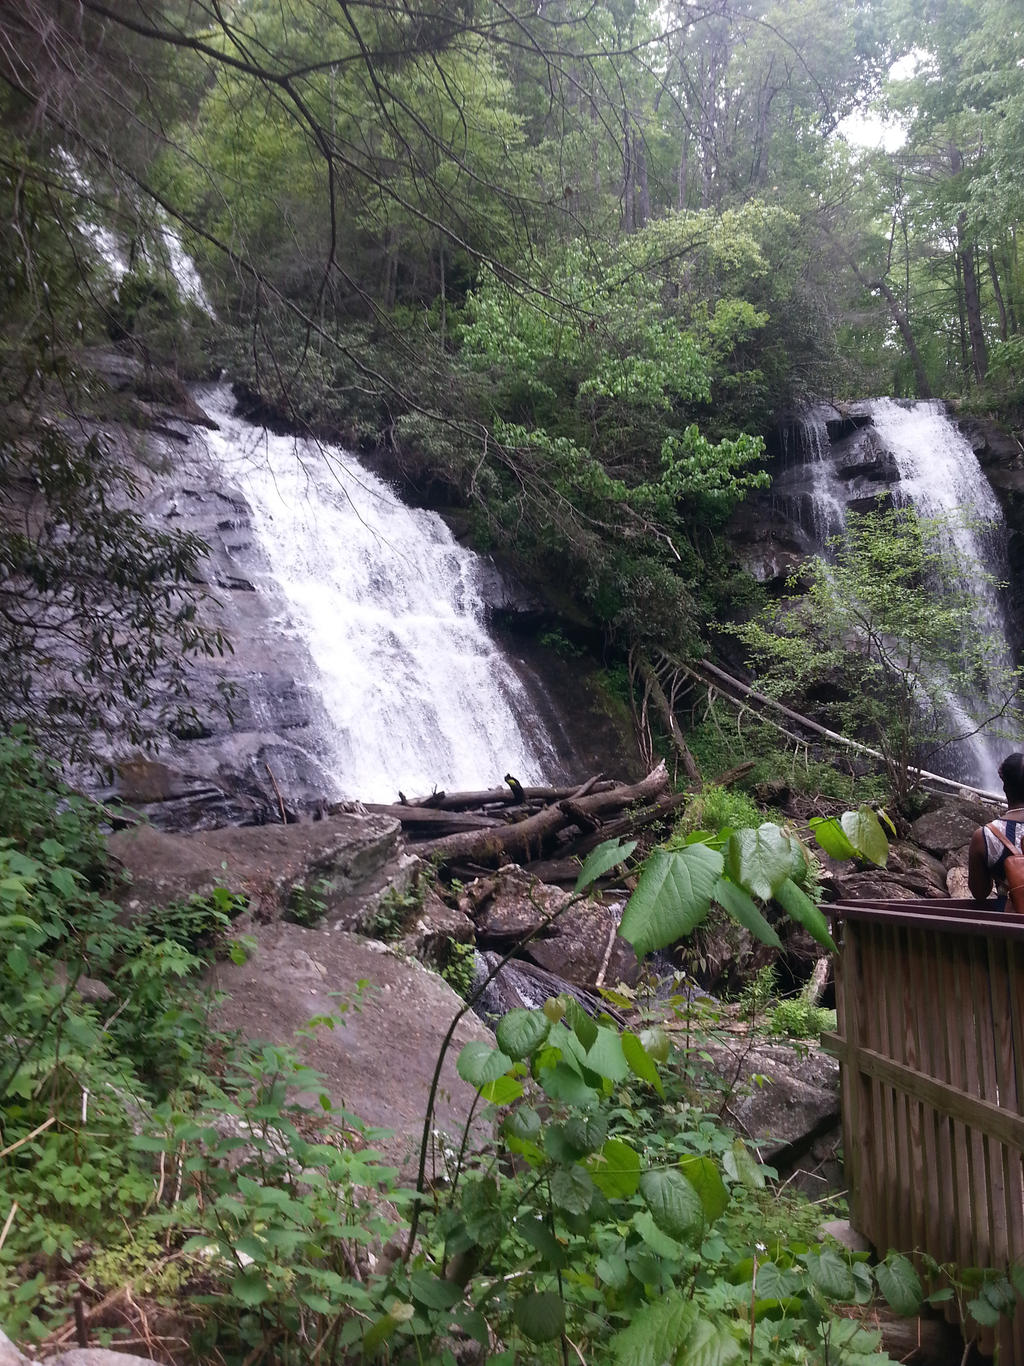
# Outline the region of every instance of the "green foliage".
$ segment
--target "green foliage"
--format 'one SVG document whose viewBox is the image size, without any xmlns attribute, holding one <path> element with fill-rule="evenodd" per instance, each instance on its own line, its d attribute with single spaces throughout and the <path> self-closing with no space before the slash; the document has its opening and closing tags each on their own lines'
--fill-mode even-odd
<svg viewBox="0 0 1024 1366">
<path fill-rule="evenodd" d="M 323 919 L 327 908 L 326 897 L 330 890 L 330 883 L 322 879 L 309 885 L 302 883 L 293 884 L 288 895 L 287 905 L 282 918 L 292 923 L 307 927 L 313 927 Z"/>
<path fill-rule="evenodd" d="M 779 1001 L 771 1010 L 768 1020 L 769 1031 L 775 1034 L 798 1039 L 817 1038 L 822 1032 L 836 1029 L 836 1011 L 813 1005 L 801 997 Z"/>
<path fill-rule="evenodd" d="M 397 887 L 389 887 L 380 897 L 375 905 L 363 918 L 360 928 L 365 935 L 386 942 L 393 942 L 402 938 L 412 923 L 422 906 L 427 884 L 420 878 L 412 886 L 404 890 Z"/>
<path fill-rule="evenodd" d="M 449 941 L 444 961 L 439 973 L 458 995 L 467 1001 L 471 996 L 476 974 L 476 952 L 473 945 Z"/>
</svg>

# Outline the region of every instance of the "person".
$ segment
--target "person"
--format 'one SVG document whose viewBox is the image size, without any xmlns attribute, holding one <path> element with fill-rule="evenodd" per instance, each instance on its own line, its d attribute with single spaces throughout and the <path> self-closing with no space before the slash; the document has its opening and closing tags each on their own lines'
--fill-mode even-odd
<svg viewBox="0 0 1024 1366">
<path fill-rule="evenodd" d="M 1005 904 L 1005 879 L 1000 873 L 1010 851 L 987 826 L 981 826 L 975 832 L 969 845 L 968 862 L 968 883 L 971 894 L 978 901 L 986 901 L 995 885 L 1001 894 L 1001 910 Z M 999 829 L 1017 850 L 1021 850 L 1024 843 L 1024 753 L 1014 753 L 1007 756 L 1000 765 L 998 772 L 1003 786 L 1008 808 L 1003 815 L 990 823 Z"/>
</svg>

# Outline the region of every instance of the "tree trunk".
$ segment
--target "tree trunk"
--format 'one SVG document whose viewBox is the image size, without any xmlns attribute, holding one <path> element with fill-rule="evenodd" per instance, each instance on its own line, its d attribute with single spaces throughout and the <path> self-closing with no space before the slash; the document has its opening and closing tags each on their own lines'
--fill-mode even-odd
<svg viewBox="0 0 1024 1366">
<path fill-rule="evenodd" d="M 921 357 L 906 314 L 888 283 L 883 276 L 874 281 L 868 280 L 852 257 L 846 254 L 846 258 L 857 280 L 868 290 L 876 289 L 883 295 L 889 307 L 890 313 L 899 330 L 914 370 L 916 395 L 917 399 L 931 399 L 933 395 Z"/>
<path fill-rule="evenodd" d="M 998 273 L 994 250 L 990 247 L 987 253 L 987 262 L 992 283 L 994 295 L 997 305 L 1000 323 L 1000 336 L 1002 341 L 1007 341 L 1009 334 L 1007 309 L 1005 304 Z"/>
<path fill-rule="evenodd" d="M 956 220 L 957 252 L 961 267 L 968 332 L 974 376 L 978 384 L 983 383 L 987 370 L 987 347 L 984 334 L 979 286 L 975 258 L 976 245 L 968 236 L 966 211 L 961 211 Z M 949 149 L 951 170 L 954 176 L 959 175 L 963 168 L 963 158 L 959 149 L 954 146 Z"/>
<path fill-rule="evenodd" d="M 642 659 L 637 662 L 637 670 L 644 684 L 645 690 L 652 701 L 667 730 L 674 747 L 680 758 L 684 772 L 691 781 L 700 784 L 701 776 L 673 711 L 657 676 L 648 661 Z"/>
</svg>

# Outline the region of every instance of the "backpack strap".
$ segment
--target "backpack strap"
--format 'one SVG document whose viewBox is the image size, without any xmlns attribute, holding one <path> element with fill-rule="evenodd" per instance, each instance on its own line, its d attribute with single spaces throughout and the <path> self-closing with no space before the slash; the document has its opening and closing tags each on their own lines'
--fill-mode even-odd
<svg viewBox="0 0 1024 1366">
<path fill-rule="evenodd" d="M 1016 856 L 1021 856 L 1022 850 L 1020 849 L 1008 839 L 1004 833 L 996 828 L 996 822 L 991 822 L 985 828 L 991 832 L 1007 849 L 1012 854 Z"/>
</svg>

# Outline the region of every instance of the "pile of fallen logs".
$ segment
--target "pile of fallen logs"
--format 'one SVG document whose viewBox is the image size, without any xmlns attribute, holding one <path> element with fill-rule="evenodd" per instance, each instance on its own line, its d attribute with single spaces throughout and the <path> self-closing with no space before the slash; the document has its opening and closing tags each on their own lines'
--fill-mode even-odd
<svg viewBox="0 0 1024 1366">
<path fill-rule="evenodd" d="M 669 775 L 663 762 L 639 782 L 631 784 L 609 781 L 598 775 L 573 788 L 522 787 L 513 777 L 506 778 L 507 788 L 473 792 L 451 793 L 437 792 L 414 800 L 401 794 L 397 804 L 366 804 L 367 811 L 390 815 L 400 820 L 409 845 L 421 857 L 432 860 L 454 875 L 515 862 L 525 865 L 545 883 L 574 882 L 579 870 L 579 861 L 606 839 L 632 836 L 668 818 L 683 807 L 691 794 L 668 792 Z"/>
</svg>

